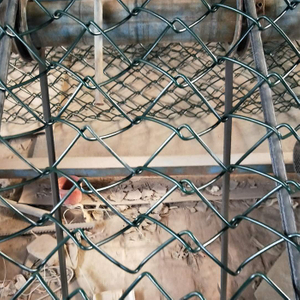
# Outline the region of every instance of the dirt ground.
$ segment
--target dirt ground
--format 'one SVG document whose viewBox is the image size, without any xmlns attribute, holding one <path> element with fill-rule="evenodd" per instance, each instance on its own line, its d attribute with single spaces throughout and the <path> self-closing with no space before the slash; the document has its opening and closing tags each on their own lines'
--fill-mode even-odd
<svg viewBox="0 0 300 300">
<path fill-rule="evenodd" d="M 177 299 L 193 291 L 199 291 L 208 299 L 218 299 L 220 284 L 220 268 L 204 253 L 190 254 L 175 240 L 155 256 L 136 274 L 128 274 L 110 262 L 100 254 L 94 250 L 86 252 L 80 250 L 78 258 L 78 264 L 75 271 L 77 280 L 72 286 L 82 286 L 91 298 L 92 294 L 110 290 L 125 290 L 138 276 L 142 272 L 146 271 L 152 274 L 161 286 L 165 288 L 172 298 Z M 129 268 L 135 269 L 147 255 L 171 236 L 163 229 L 149 224 L 148 226 L 141 226 L 139 231 L 132 230 L 100 248 Z M 221 229 L 221 221 L 209 210 L 196 211 L 192 206 L 186 207 L 177 206 L 173 207 L 169 205 L 161 216 L 161 222 L 169 227 L 176 233 L 186 229 L 190 230 L 201 243 L 206 242 Z M 256 225 L 244 221 L 235 229 L 229 231 L 229 267 L 234 270 L 247 258 L 263 247 L 277 239 L 274 235 Z M 283 244 L 257 258 L 244 268 L 237 277 L 229 276 L 229 284 L 228 295 L 232 295 L 250 275 L 256 272 L 266 273 L 284 250 Z M 0 244 L 0 250 L 20 262 L 24 262 L 27 256 L 26 245 L 35 237 L 31 236 L 23 236 Z M 121 229 L 126 224 L 116 216 L 107 217 L 103 220 L 98 221 L 98 225 L 89 234 L 95 242 L 107 237 Z M 280 231 L 281 227 L 279 212 L 276 203 L 271 206 L 264 206 L 254 211 L 250 216 L 270 225 Z M 135 288 L 136 300 L 157 299 L 165 299 L 149 280 L 145 278 Z M 13 216 L 7 209 L 0 208 L 0 234 L 7 233 L 7 228 L 11 228 L 10 232 L 25 227 L 24 223 Z M 10 263 L 4 263 L 0 258 L 0 281 L 6 276 L 8 280 L 20 272 L 18 268 Z M 231 201 L 230 210 L 230 217 L 240 214 L 247 208 L 250 203 L 243 201 Z M 240 299 L 255 299 L 254 292 L 259 283 L 255 282 L 245 290 Z M 220 260 L 220 238 L 206 248 Z M 124 211 L 125 215 L 133 217 L 138 213 L 138 209 L 134 207 Z M 295 209 L 296 214 L 299 224 L 299 209 Z"/>
</svg>

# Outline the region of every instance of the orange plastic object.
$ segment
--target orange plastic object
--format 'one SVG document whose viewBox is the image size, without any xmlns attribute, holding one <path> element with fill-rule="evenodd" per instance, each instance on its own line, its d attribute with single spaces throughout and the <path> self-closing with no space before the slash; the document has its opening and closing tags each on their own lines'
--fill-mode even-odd
<svg viewBox="0 0 300 300">
<path fill-rule="evenodd" d="M 60 177 L 58 180 L 58 184 L 60 197 L 62 199 L 69 191 L 73 186 L 73 184 L 71 181 L 64 177 Z M 80 190 L 76 188 L 69 196 L 64 203 L 66 205 L 75 205 L 81 202 L 82 200 L 82 194 Z M 80 178 L 76 176 L 69 176 L 76 181 L 78 181 Z"/>
</svg>

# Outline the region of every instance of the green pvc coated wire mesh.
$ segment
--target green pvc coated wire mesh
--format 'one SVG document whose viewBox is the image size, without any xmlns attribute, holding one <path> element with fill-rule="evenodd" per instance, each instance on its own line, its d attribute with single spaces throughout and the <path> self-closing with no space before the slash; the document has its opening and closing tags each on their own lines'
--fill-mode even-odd
<svg viewBox="0 0 300 300">
<path fill-rule="evenodd" d="M 273 134 L 281 140 L 289 138 L 300 141 L 300 125 L 294 126 L 284 123 L 272 127 L 254 117 L 261 109 L 259 88 L 265 81 L 272 90 L 274 106 L 277 112 L 285 112 L 293 108 L 300 109 L 300 102 L 298 97 L 299 75 L 297 68 L 300 59 L 299 44 L 291 40 L 281 31 L 283 42 L 278 45 L 271 44 L 265 47 L 269 75 L 265 76 L 256 71 L 250 49 L 243 59 L 237 56 L 229 57 L 238 44 L 229 49 L 219 44 L 206 44 L 193 32 L 193 28 L 204 19 L 203 15 L 190 26 L 179 19 L 168 20 L 147 8 L 149 0 L 131 10 L 122 1 L 118 0 L 128 14 L 124 22 L 141 14 L 154 14 L 174 35 L 179 34 L 178 25 L 195 39 L 194 43 L 189 44 L 173 43 L 165 45 L 158 44 L 165 32 L 157 33 L 157 40 L 151 45 L 118 46 L 109 39 L 107 32 L 115 29 L 102 29 L 92 21 L 84 23 L 68 13 L 75 1 L 67 1 L 66 8 L 53 14 L 45 9 L 42 1 L 34 0 L 35 4 L 48 15 L 49 21 L 44 26 L 61 18 L 72 18 L 82 26 L 82 34 L 101 35 L 111 43 L 104 48 L 105 74 L 108 80 L 97 84 L 94 79 L 93 47 L 78 47 L 79 39 L 67 48 L 52 48 L 46 50 L 46 61 L 33 51 L 23 38 L 30 32 L 18 33 L 8 25 L 1 27 L 0 41 L 5 36 L 19 40 L 31 53 L 38 63 L 46 67 L 49 83 L 52 118 L 50 123 L 44 121 L 39 81 L 42 75 L 36 63 L 25 63 L 17 56 L 11 56 L 8 83 L 0 82 L 0 86 L 7 94 L 2 122 L 24 123 L 39 122 L 41 126 L 33 131 L 11 136 L 0 136 L 1 142 L 26 163 L 36 172 L 36 176 L 15 185 L 0 189 L 4 191 L 29 184 L 52 173 L 68 178 L 74 184 L 70 191 L 51 212 L 36 221 L 26 216 L 1 197 L 1 201 L 29 224 L 26 228 L 0 239 L 0 243 L 17 237 L 37 226 L 41 226 L 50 221 L 60 226 L 66 234 L 63 240 L 49 254 L 46 259 L 31 268 L 12 258 L 9 253 L 0 252 L 0 256 L 30 274 L 26 283 L 16 292 L 13 299 L 18 299 L 34 281 L 38 281 L 52 299 L 60 299 L 46 282 L 43 276 L 43 269 L 47 262 L 68 240 L 72 240 L 81 250 L 94 250 L 127 273 L 135 274 L 144 269 L 148 261 L 172 242 L 177 241 L 190 253 L 202 252 L 232 276 L 238 276 L 244 267 L 257 257 L 281 243 L 288 243 L 300 251 L 300 246 L 293 238 L 300 237 L 298 233 L 287 234 L 274 229 L 269 225 L 252 218 L 248 215 L 281 189 L 286 189 L 290 195 L 300 190 L 300 184 L 294 180 L 283 181 L 271 175 L 243 165 L 244 159 Z M 249 171 L 274 181 L 275 187 L 241 214 L 228 221 L 222 215 L 203 194 L 203 190 L 227 173 L 235 170 Z M 87 194 L 92 194 L 125 222 L 126 226 L 115 234 L 97 242 L 92 241 L 81 229 L 70 231 L 53 215 L 76 188 Z M 222 170 L 213 179 L 199 187 L 189 179 L 177 180 L 148 166 L 175 136 L 182 141 L 196 140 L 204 148 Z M 151 216 L 151 212 L 177 189 L 186 195 L 195 194 L 223 223 L 223 229 L 206 241 L 201 241 L 189 230 L 176 232 Z M 123 166 L 128 172 L 128 176 L 108 186 L 96 188 L 86 177 L 76 181 L 60 170 L 59 164 L 80 138 L 103 145 Z M 140 214 L 133 222 L 118 211 L 115 206 L 102 196 L 101 192 L 124 183 L 134 176 L 139 176 L 146 170 L 172 182 L 173 187 L 144 214 Z M 76 137 L 55 164 L 45 169 L 40 169 L 30 163 L 16 150 L 9 145 L 9 140 L 39 132 L 57 123 L 62 123 L 74 129 Z M 260 139 L 236 162 L 226 166 L 203 141 L 204 136 L 230 118 L 253 122 L 266 128 L 267 133 Z M 234 231 L 241 222 L 249 222 L 277 235 L 277 240 L 241 262 L 237 268 L 224 266 L 216 256 L 207 248 L 228 230 Z M 106 140 L 138 126 L 142 122 L 153 122 L 170 130 L 171 135 L 149 158 L 145 164 L 137 168 L 132 168 L 112 150 Z M 132 228 L 141 226 L 146 221 L 152 222 L 171 236 L 134 268 L 130 268 L 109 255 L 102 247 Z M 223 109 L 224 83 L 224 68 L 226 60 L 233 60 L 235 73 L 233 110 L 225 115 Z M 188 123 L 174 128 L 169 121 L 179 115 L 199 118 L 212 113 L 216 119 L 216 124 L 198 133 Z M 90 125 L 80 126 L 76 123 L 90 120 L 113 121 L 121 118 L 128 120 L 128 126 L 104 136 L 98 136 Z M 262 31 L 277 27 L 277 21 L 290 11 L 300 9 L 297 1 L 286 1 L 284 10 L 275 21 L 264 16 L 265 27 L 261 26 L 262 17 L 255 19 L 245 15 L 252 23 L 248 35 L 255 27 Z M 146 276 L 166 299 L 172 299 L 163 286 L 147 271 L 136 277 L 120 299 L 124 299 Z M 263 278 L 284 300 L 289 298 L 264 274 L 254 273 L 236 291 L 231 299 L 237 299 L 256 277 Z M 239 15 L 240 11 L 227 6 L 225 1 L 212 5 L 204 0 L 198 2 L 207 9 L 205 16 L 221 13 L 229 9 Z M 192 291 L 181 299 L 209 299 L 209 295 L 203 295 L 198 291 Z M 96 88 L 105 98 L 104 106 L 94 106 L 94 96 Z M 83 289 L 77 289 L 69 295 L 68 300 L 79 294 L 84 299 L 89 299 Z"/>
<path fill-rule="evenodd" d="M 127 67 L 120 53 L 111 46 L 105 46 L 104 50 L 105 74 L 108 79 L 114 79 L 112 84 L 103 86 L 103 91 L 109 95 L 131 118 L 141 115 L 154 100 L 158 91 L 162 91 L 166 83 L 166 77 L 158 70 L 145 65 L 132 69 L 120 78 L 113 78 Z M 166 45 L 157 45 L 151 53 L 150 61 L 163 68 L 170 74 L 183 73 L 191 79 L 195 78 L 205 70 L 211 58 L 199 44 L 193 43 L 187 44 L 171 43 Z M 181 93 L 179 88 L 175 86 L 169 89 L 167 96 L 162 99 L 149 111 L 148 116 L 155 117 L 159 119 L 169 119 L 184 115 L 193 118 L 211 114 L 211 110 L 202 102 L 198 102 L 198 96 L 191 90 L 186 93 Z M 64 118 L 73 122 L 82 122 L 94 120 L 107 121 L 116 121 L 125 117 L 108 103 L 103 106 L 94 104 L 94 91 L 88 89 L 82 94 L 75 96 L 73 104 L 64 111 Z M 197 88 L 212 106 L 217 113 L 222 114 L 224 106 L 224 88 L 225 64 L 217 64 L 209 73 L 194 83 Z M 51 110 L 53 114 L 58 113 L 78 83 L 66 70 L 58 67 L 48 76 L 51 96 Z M 280 74 L 285 74 L 298 59 L 294 51 L 284 43 L 278 45 L 269 43 L 265 50 L 266 57 L 270 71 L 274 71 Z M 78 46 L 64 60 L 65 64 L 83 78 L 89 74 L 94 75 L 94 46 Z M 11 59 L 8 77 L 8 86 L 14 86 L 26 81 L 39 74 L 37 63 L 24 61 L 18 55 L 14 55 Z M 20 98 L 24 104 L 29 105 L 38 116 L 42 118 L 42 103 L 38 80 L 14 89 L 14 94 Z M 22 124 L 35 122 L 36 118 L 26 110 L 22 109 L 22 105 L 8 95 L 3 114 L 2 122 Z M 237 103 L 242 97 L 246 95 L 256 82 L 256 78 L 242 66 L 236 65 L 233 103 Z M 278 86 L 273 88 L 274 96 L 274 105 L 276 112 L 286 112 L 297 105 L 288 92 Z M 237 111 L 249 114 L 256 114 L 262 111 L 258 89 L 244 101 Z M 121 47 L 124 54 L 132 59 L 142 56 L 148 47 L 140 44 Z M 47 61 L 58 61 L 68 50 L 64 47 L 47 49 Z M 299 86 L 299 69 L 292 70 L 286 81 L 292 89 Z M 221 57 L 227 54 L 223 44 L 209 43 L 207 46 L 212 53 Z M 250 49 L 243 58 L 243 62 L 249 65 L 253 65 L 253 56 Z"/>
</svg>

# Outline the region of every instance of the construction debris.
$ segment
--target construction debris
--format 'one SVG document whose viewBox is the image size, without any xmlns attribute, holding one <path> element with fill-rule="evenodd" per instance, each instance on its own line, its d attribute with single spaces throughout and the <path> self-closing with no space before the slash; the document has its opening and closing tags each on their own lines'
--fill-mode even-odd
<svg viewBox="0 0 300 300">
<path fill-rule="evenodd" d="M 17 274 L 19 275 L 16 275 L 14 279 L 15 279 L 15 286 L 17 290 L 21 289 L 24 284 L 25 284 L 27 280 L 25 278 L 22 274 Z"/>
<path fill-rule="evenodd" d="M 141 206 L 140 208 L 139 206 L 139 212 L 140 214 L 144 214 L 148 211 L 149 207 L 145 206 Z"/>
<path fill-rule="evenodd" d="M 206 191 L 212 195 L 221 195 L 222 193 L 222 191 L 219 186 L 215 185 L 214 185 L 210 188 L 211 187 L 206 188 Z"/>
<path fill-rule="evenodd" d="M 275 284 L 279 285 L 281 290 L 285 293 L 290 300 L 295 300 L 294 290 L 291 279 L 290 269 L 289 267 L 287 251 L 285 250 L 279 257 L 270 270 L 267 275 Z M 271 299 L 274 300 L 278 300 L 283 299 L 275 290 L 271 288 L 267 282 L 261 280 L 261 282 L 254 294 L 257 300 L 267 300 Z"/>
<path fill-rule="evenodd" d="M 58 184 L 59 190 L 60 199 L 62 199 L 68 194 L 70 190 L 74 185 L 68 178 L 64 177 L 60 177 L 58 180 Z M 81 202 L 82 200 L 82 193 L 79 189 L 75 188 L 74 190 L 67 198 L 64 202 L 64 205 L 75 205 Z M 76 176 L 71 175 L 70 177 L 75 181 L 79 181 L 80 178 Z"/>
<path fill-rule="evenodd" d="M 49 211 L 37 208 L 29 205 L 21 204 L 20 204 L 15 201 L 10 200 L 8 199 L 4 199 L 5 201 L 21 212 L 26 214 L 29 215 L 41 218 L 44 214 L 48 214 L 49 212 Z M 2 201 L 0 201 L 0 206 L 6 207 Z"/>
<path fill-rule="evenodd" d="M 128 193 L 125 198 L 126 200 L 130 200 L 132 201 L 141 199 L 142 195 L 142 194 L 139 190 L 136 190 L 132 191 L 128 192 Z"/>
<path fill-rule="evenodd" d="M 9 281 L 5 284 L 1 284 L 0 289 L 0 295 L 2 299 L 7 297 L 12 296 L 17 292 L 17 289 L 13 281 Z"/>
<path fill-rule="evenodd" d="M 119 191 L 117 192 L 113 192 L 109 195 L 109 199 L 114 202 L 122 202 L 125 197 L 126 193 L 123 192 L 123 191 Z"/>
<path fill-rule="evenodd" d="M 130 206 L 124 205 L 120 205 L 117 207 L 120 212 L 122 212 L 126 211 L 129 207 Z"/>
<path fill-rule="evenodd" d="M 143 230 L 144 229 L 152 233 L 154 233 L 156 231 L 157 225 L 155 224 L 145 224 L 147 225 L 143 226 Z"/>
<path fill-rule="evenodd" d="M 151 199 L 154 193 L 154 191 L 148 189 L 144 189 L 142 192 L 142 198 L 143 200 L 147 200 Z"/>
<path fill-rule="evenodd" d="M 117 300 L 123 295 L 123 291 L 122 290 L 119 290 L 115 291 L 106 291 L 99 294 L 95 294 L 93 297 L 93 300 Z M 135 300 L 135 294 L 133 289 L 124 300 Z"/>
<path fill-rule="evenodd" d="M 95 209 L 97 210 L 93 210 L 91 214 L 92 214 L 93 219 L 97 221 L 103 220 L 104 215 L 104 211 L 99 209 Z"/>
<path fill-rule="evenodd" d="M 168 206 L 164 206 L 160 213 L 162 215 L 166 215 L 169 211 L 169 207 Z"/>
<path fill-rule="evenodd" d="M 200 212 L 204 213 L 206 212 L 208 208 L 206 204 L 203 202 L 198 202 L 196 206 L 195 207 L 196 210 Z"/>
<path fill-rule="evenodd" d="M 28 253 L 38 259 L 43 260 L 49 255 L 50 251 L 52 251 L 57 245 L 57 241 L 51 235 L 45 234 L 40 236 L 39 236 L 32 242 L 27 246 L 27 249 Z M 47 264 L 48 266 L 57 265 L 58 263 L 58 254 L 56 251 L 55 254 L 48 260 Z"/>
</svg>

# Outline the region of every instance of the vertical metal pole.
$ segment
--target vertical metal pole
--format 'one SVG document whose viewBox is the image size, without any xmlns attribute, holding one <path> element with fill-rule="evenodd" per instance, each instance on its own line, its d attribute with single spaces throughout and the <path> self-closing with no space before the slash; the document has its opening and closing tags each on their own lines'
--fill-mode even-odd
<svg viewBox="0 0 300 300">
<path fill-rule="evenodd" d="M 231 111 L 232 107 L 233 87 L 233 63 L 229 61 L 226 61 L 225 70 L 225 114 Z M 229 166 L 231 157 L 231 148 L 232 126 L 232 118 L 228 118 L 224 125 L 224 133 L 223 156 L 223 162 L 225 166 Z M 229 200 L 230 186 L 230 173 L 226 172 L 223 177 L 222 192 L 222 204 L 221 213 L 227 221 L 229 216 L 228 213 Z M 228 266 L 228 231 L 225 231 L 221 237 L 221 261 L 223 265 Z M 226 300 L 227 288 L 227 272 L 223 269 L 221 269 L 221 285 L 220 300 Z"/>
<path fill-rule="evenodd" d="M 297 233 L 297 230 L 294 213 L 290 196 L 287 190 L 281 187 L 277 195 L 280 208 L 283 229 L 286 235 L 287 234 Z M 273 134 L 268 138 L 273 170 L 276 177 L 283 181 L 287 181 L 287 177 L 281 144 L 281 143 L 277 135 Z M 257 26 L 255 26 L 250 33 L 252 49 L 256 68 L 260 73 L 266 76 L 268 72 L 262 43 L 261 34 Z M 268 84 L 265 81 L 260 88 L 260 94 L 265 122 L 274 128 L 277 124 L 272 98 L 272 91 Z M 293 285 L 297 300 L 300 300 L 300 254 L 298 250 L 287 242 L 287 248 L 289 256 L 289 260 Z M 253 0 L 244 1 L 247 14 L 248 14 L 257 20 L 257 15 L 255 3 Z M 249 27 L 253 23 L 248 20 Z M 259 76 L 257 80 L 261 80 Z"/>
<path fill-rule="evenodd" d="M 103 81 L 103 37 L 102 35 L 100 36 L 95 36 L 94 39 L 94 52 L 95 60 L 94 58 L 95 70 L 95 80 L 97 84 L 98 84 Z M 103 20 L 103 11 L 102 0 L 94 0 L 94 19 L 97 24 L 100 28 L 102 28 Z M 95 92 L 95 104 L 98 105 L 102 105 L 104 104 L 104 100 L 103 96 L 100 92 L 100 91 L 96 89 Z"/>
<path fill-rule="evenodd" d="M 6 35 L 5 35 L 0 38 L 0 63 L 1 61 L 0 70 L 0 79 L 5 83 L 7 82 L 7 78 L 10 58 L 12 46 L 12 38 Z M 8 0 L 2 1 L 0 0 L 0 25 L 4 26 L 7 25 L 14 27 L 17 12 L 18 0 Z M 1 124 L 4 107 L 5 91 L 0 90 L 0 127 L 1 129 Z"/>
<path fill-rule="evenodd" d="M 42 103 L 43 109 L 44 119 L 47 123 L 51 121 L 51 117 L 48 86 L 47 73 L 41 76 L 40 80 L 42 99 Z M 68 295 L 68 288 L 65 256 L 64 247 L 61 247 L 58 251 L 60 271 L 61 282 L 62 294 L 63 299 L 66 299 Z M 56 162 L 55 153 L 53 130 L 51 125 L 45 128 L 46 137 L 48 157 L 49 165 L 51 166 Z M 50 175 L 51 188 L 53 200 L 53 204 L 55 207 L 60 200 L 58 184 L 58 179 L 57 174 L 52 172 Z M 63 230 L 56 224 L 56 229 L 57 243 L 61 242 L 63 238 Z M 59 208 L 55 213 L 55 218 L 60 221 L 62 220 L 61 210 Z M 46 69 L 45 66 L 40 64 L 39 69 L 40 73 L 45 72 Z M 43 51 L 43 58 L 45 58 L 45 54 Z"/>
</svg>

